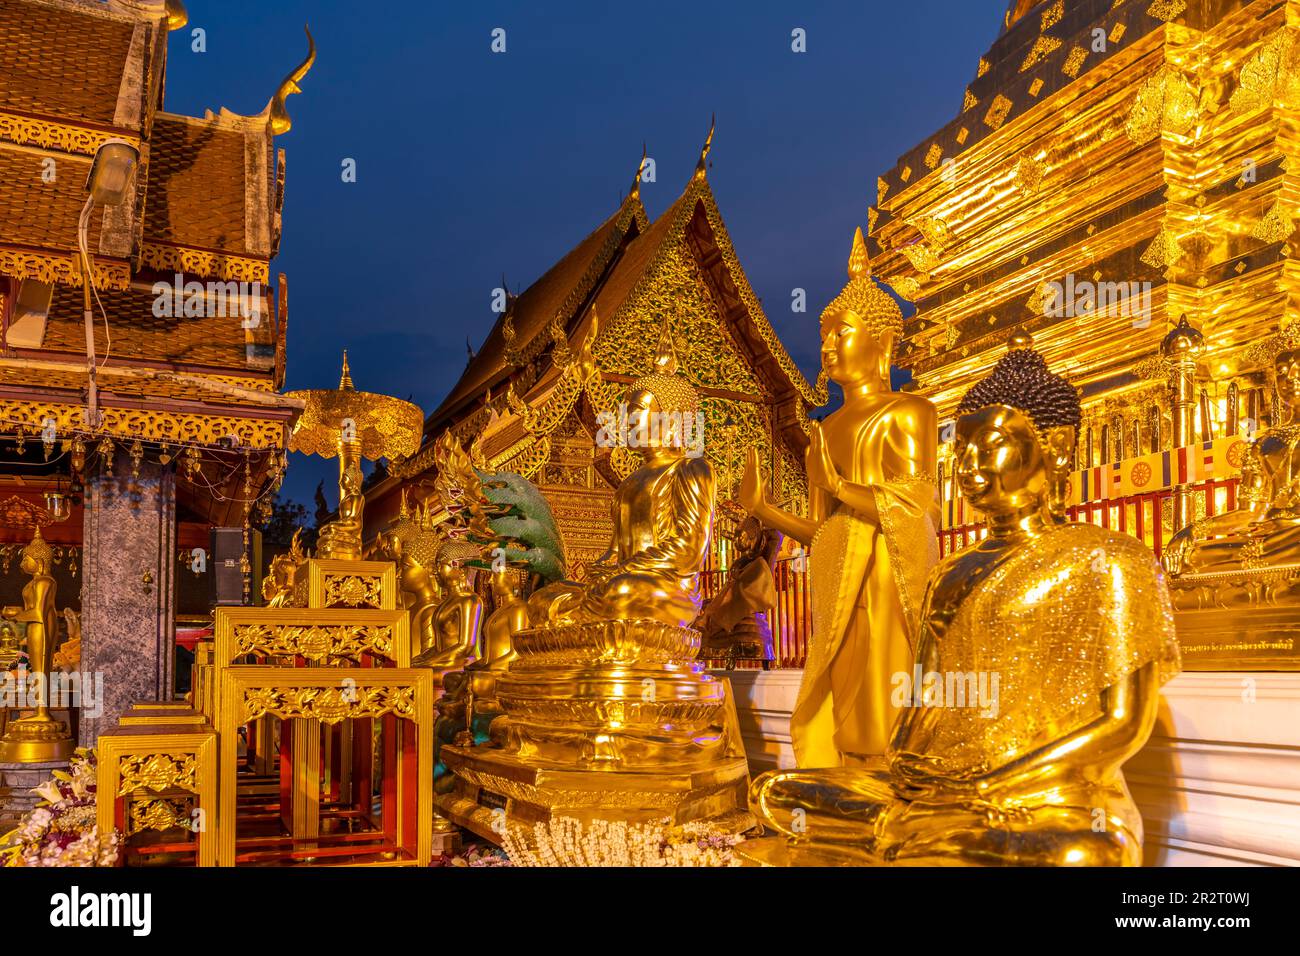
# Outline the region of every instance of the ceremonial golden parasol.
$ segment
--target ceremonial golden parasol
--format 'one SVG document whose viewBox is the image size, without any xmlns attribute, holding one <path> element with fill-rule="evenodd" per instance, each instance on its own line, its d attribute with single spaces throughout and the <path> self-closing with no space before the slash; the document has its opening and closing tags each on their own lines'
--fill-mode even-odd
<svg viewBox="0 0 1300 956">
<path fill-rule="evenodd" d="M 290 450 L 329 458 L 338 455 L 340 462 L 339 518 L 321 529 L 317 550 L 321 557 L 357 560 L 361 555 L 362 478 L 360 464 L 362 458 L 400 460 L 413 454 L 420 446 L 423 429 L 423 412 L 418 406 L 391 396 L 354 390 L 345 350 L 340 383 L 337 390 L 316 389 L 290 392 L 289 397 L 303 400 L 304 408 L 290 435 L 288 446 Z"/>
</svg>

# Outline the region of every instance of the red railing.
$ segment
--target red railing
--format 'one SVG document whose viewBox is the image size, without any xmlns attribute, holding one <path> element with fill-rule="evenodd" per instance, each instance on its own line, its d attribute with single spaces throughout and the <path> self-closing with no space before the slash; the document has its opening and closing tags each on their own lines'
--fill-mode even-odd
<svg viewBox="0 0 1300 956">
<path fill-rule="evenodd" d="M 1174 492 L 1171 488 L 1156 492 L 1084 503 L 1070 508 L 1066 511 L 1071 520 L 1090 523 L 1133 535 L 1151 547 L 1155 556 L 1161 558 L 1167 539 L 1162 516 L 1172 511 Z M 1190 504 L 1198 514 L 1212 515 L 1236 508 L 1236 494 L 1239 478 L 1212 480 L 1188 486 Z M 943 530 L 939 533 L 941 557 L 968 546 L 984 536 L 984 525 L 974 523 Z"/>
<path fill-rule="evenodd" d="M 768 613 L 775 646 L 777 668 L 800 668 L 804 666 L 811 630 L 810 582 L 807 570 L 807 555 L 778 559 L 774 568 L 778 604 Z M 1173 489 L 1085 503 L 1067 509 L 1071 520 L 1091 523 L 1132 535 L 1145 542 L 1159 559 L 1167 542 L 1163 516 L 1166 509 L 1172 509 Z M 1236 508 L 1237 478 L 1208 481 L 1189 486 L 1189 504 L 1197 514 L 1212 515 Z M 939 531 L 940 553 L 945 556 L 977 542 L 985 533 L 982 523 Z M 727 580 L 728 570 L 712 568 L 701 572 L 701 585 L 706 599 L 715 596 Z M 724 667 L 725 661 L 706 658 L 705 663 L 712 667 Z M 736 666 L 757 668 L 758 662 L 740 661 Z"/>
</svg>

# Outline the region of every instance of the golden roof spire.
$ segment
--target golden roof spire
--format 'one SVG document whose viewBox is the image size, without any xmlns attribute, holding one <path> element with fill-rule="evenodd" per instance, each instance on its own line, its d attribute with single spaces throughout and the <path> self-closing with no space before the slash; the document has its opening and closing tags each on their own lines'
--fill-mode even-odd
<svg viewBox="0 0 1300 956">
<path fill-rule="evenodd" d="M 713 114 L 709 131 L 704 144 L 701 150 L 694 176 L 698 179 L 702 179 L 706 177 L 707 173 L 707 157 L 710 151 L 716 125 L 716 114 Z"/>
<path fill-rule="evenodd" d="M 167 17 L 166 24 L 168 31 L 174 31 L 187 25 L 189 19 L 187 11 L 182 0 L 166 0 L 165 8 Z"/>
<path fill-rule="evenodd" d="M 641 177 L 644 171 L 647 155 L 647 146 L 643 140 L 643 149 L 642 156 L 639 162 L 632 186 L 629 192 L 630 199 L 634 197 L 639 198 Z"/>
<path fill-rule="evenodd" d="M 341 377 L 339 387 L 339 391 L 354 391 L 354 386 L 350 374 L 350 370 L 346 348 L 343 352 Z"/>
<path fill-rule="evenodd" d="M 287 96 L 303 92 L 299 85 L 313 66 L 316 58 L 316 47 L 308 25 L 304 27 L 310 47 L 307 58 L 283 80 L 263 113 L 268 119 L 272 136 L 280 135 L 290 131 L 292 123 L 286 108 Z"/>
</svg>

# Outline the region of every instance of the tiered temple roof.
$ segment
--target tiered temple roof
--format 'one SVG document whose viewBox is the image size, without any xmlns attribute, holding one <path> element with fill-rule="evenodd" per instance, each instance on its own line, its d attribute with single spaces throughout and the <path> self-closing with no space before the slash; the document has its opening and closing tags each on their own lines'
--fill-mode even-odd
<svg viewBox="0 0 1300 956">
<path fill-rule="evenodd" d="M 707 180 L 703 161 L 678 199 L 651 224 L 642 205 L 637 183 L 616 211 L 520 296 L 512 297 L 458 383 L 427 421 L 424 449 L 371 491 L 366 514 L 376 528 L 395 512 L 398 487 L 426 483 L 434 467 L 433 442 L 449 428 L 491 469 L 522 473 L 548 489 L 570 551 L 571 574 L 607 546 L 609 493 L 632 464 L 630 455 L 595 445 L 596 413 L 615 410 L 628 384 L 647 370 L 665 324 L 674 332 L 683 369 L 701 394 L 706 423 L 705 451 L 720 475 L 720 496 L 726 499 L 738 481 L 746 448 L 757 447 L 778 495 L 795 504 L 805 498 L 802 457 L 810 407 L 826 403 L 825 385 L 808 383 L 780 342 L 741 268 Z M 599 371 L 595 380 L 583 381 L 589 364 Z"/>
<path fill-rule="evenodd" d="M 214 447 L 281 449 L 296 408 L 276 392 L 283 385 L 287 298 L 283 277 L 271 282 L 270 261 L 278 249 L 285 163 L 273 137 L 287 128 L 267 111 L 253 118 L 223 113 L 199 118 L 168 114 L 163 107 L 168 32 L 186 21 L 178 0 L 0 0 L 0 309 L 5 340 L 0 366 L 0 432 L 38 434 L 51 417 L 63 438 L 86 429 L 86 339 L 77 233 L 87 178 L 97 150 L 109 139 L 123 140 L 138 149 L 139 161 L 125 202 L 116 208 L 94 207 L 87 236 L 102 314 L 96 306 L 94 330 L 102 424 L 93 430 L 120 440 L 175 441 Z M 202 290 L 159 306 L 156 284 Z M 257 301 L 258 320 L 250 322 L 234 303 Z"/>
</svg>

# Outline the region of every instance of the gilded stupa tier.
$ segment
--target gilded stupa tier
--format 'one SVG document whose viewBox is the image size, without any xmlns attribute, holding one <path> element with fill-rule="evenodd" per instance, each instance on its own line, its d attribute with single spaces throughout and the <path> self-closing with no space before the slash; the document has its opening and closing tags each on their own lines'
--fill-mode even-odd
<svg viewBox="0 0 1300 956">
<path fill-rule="evenodd" d="M 958 398 L 996 361 L 1010 333 L 1029 333 L 1049 363 L 1082 389 L 1085 409 L 1069 499 L 1082 517 L 1135 533 L 1159 552 L 1185 523 L 1236 506 L 1236 481 L 1248 440 L 1280 417 L 1271 365 L 1295 316 L 1294 216 L 1295 110 L 1299 108 L 1295 3 L 1230 0 L 1059 0 L 1010 4 L 1003 29 L 978 65 L 955 118 L 878 177 L 878 204 L 869 211 L 875 271 L 916 306 L 897 362 L 913 374 L 913 388 L 936 402 L 942 422 L 951 420 Z M 954 492 L 951 445 L 940 451 L 945 528 L 961 532 L 947 545 L 960 546 L 975 519 Z M 1189 364 L 1164 353 L 1161 341 L 1184 316 L 1204 343 Z"/>
</svg>

